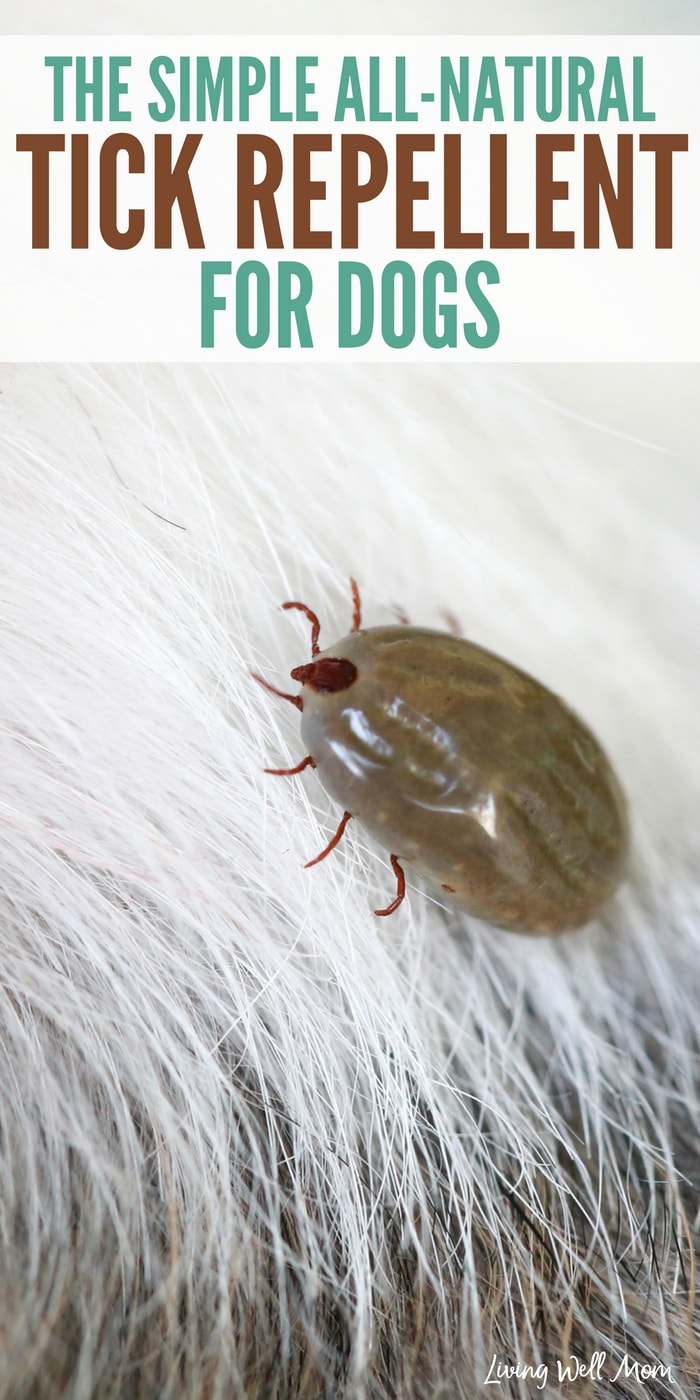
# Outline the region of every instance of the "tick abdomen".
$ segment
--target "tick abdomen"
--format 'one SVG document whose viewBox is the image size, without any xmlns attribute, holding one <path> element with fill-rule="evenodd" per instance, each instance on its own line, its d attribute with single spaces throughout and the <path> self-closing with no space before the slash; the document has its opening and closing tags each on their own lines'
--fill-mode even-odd
<svg viewBox="0 0 700 1400">
<path fill-rule="evenodd" d="M 357 678 L 347 689 L 324 695 L 305 685 L 302 732 L 325 788 L 385 846 L 444 888 L 448 901 L 498 925 L 524 932 L 556 933 L 582 925 L 598 911 L 618 884 L 627 853 L 627 824 L 624 797 L 604 752 L 587 727 L 547 688 L 511 664 L 470 642 L 436 631 L 394 625 L 352 633 L 321 656 L 349 658 L 357 669 Z"/>
</svg>

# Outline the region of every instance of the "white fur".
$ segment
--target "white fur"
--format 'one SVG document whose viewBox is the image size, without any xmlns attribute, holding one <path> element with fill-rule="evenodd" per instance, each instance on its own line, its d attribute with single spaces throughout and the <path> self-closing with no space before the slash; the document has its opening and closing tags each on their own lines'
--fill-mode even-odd
<svg viewBox="0 0 700 1400">
<path fill-rule="evenodd" d="M 547 1393 L 559 1394 L 553 1357 L 605 1348 L 611 1377 L 621 1356 L 673 1365 L 673 1396 L 690 1396 L 699 1360 L 691 1324 L 692 1224 L 698 1205 L 697 1007 L 700 988 L 698 901 L 697 513 L 692 459 L 676 412 L 668 441 L 663 434 L 664 371 L 607 369 L 613 427 L 595 421 L 602 380 L 589 372 L 367 367 L 6 369 L 0 398 L 2 650 L 5 680 L 0 694 L 3 1084 L 0 1127 L 3 1397 L 116 1397 L 473 1395 L 491 1359 L 552 1364 Z M 340 849 L 312 871 L 301 864 L 323 846 L 339 816 L 313 773 L 282 780 L 261 771 L 302 757 L 297 712 L 255 686 L 250 669 L 285 689 L 290 667 L 308 658 L 309 624 L 277 605 L 299 597 L 318 610 L 326 645 L 349 629 L 349 574 L 360 582 L 366 623 L 388 620 L 396 603 L 417 622 L 438 625 L 443 606 L 459 614 L 467 634 L 533 671 L 573 704 L 603 739 L 627 787 L 636 834 L 633 876 L 597 925 L 559 941 L 519 939 L 444 910 L 410 878 L 409 902 L 389 921 L 370 914 L 393 890 L 387 859 L 352 822 Z M 697 376 L 666 372 L 689 431 Z M 493 1394 L 532 1395 L 532 1381 L 514 1379 Z"/>
</svg>

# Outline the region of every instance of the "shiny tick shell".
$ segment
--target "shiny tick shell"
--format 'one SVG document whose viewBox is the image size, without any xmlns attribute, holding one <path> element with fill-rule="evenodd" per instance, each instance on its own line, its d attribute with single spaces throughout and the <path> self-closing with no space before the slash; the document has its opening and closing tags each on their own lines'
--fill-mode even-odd
<svg viewBox="0 0 700 1400">
<path fill-rule="evenodd" d="M 613 770 L 595 737 L 576 715 L 546 687 L 516 667 L 479 646 L 446 633 L 406 626 L 387 626 L 355 631 L 291 674 L 302 682 L 302 735 L 324 786 L 378 841 L 442 888 L 444 900 L 494 924 L 522 933 L 555 934 L 582 926 L 600 910 L 621 880 L 627 855 L 628 831 L 625 800 Z M 324 689 L 321 680 L 340 659 L 347 664 L 342 687 Z"/>
</svg>

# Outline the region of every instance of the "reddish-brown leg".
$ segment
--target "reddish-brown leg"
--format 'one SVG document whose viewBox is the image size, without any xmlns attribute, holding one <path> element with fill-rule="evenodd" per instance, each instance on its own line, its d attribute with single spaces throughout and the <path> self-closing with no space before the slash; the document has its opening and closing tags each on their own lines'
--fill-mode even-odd
<svg viewBox="0 0 700 1400">
<path fill-rule="evenodd" d="M 395 912 L 404 899 L 406 891 L 405 882 L 405 875 L 397 857 L 392 854 L 390 860 L 394 873 L 397 879 L 397 894 L 395 898 L 386 908 L 374 911 L 375 915 L 381 917 L 390 915 Z"/>
<path fill-rule="evenodd" d="M 303 702 L 301 695 L 294 695 L 287 693 L 281 691 L 259 676 L 254 673 L 250 673 L 252 679 L 253 679 L 271 693 L 293 704 L 301 711 L 303 710 Z"/>
<path fill-rule="evenodd" d="M 449 630 L 455 637 L 463 637 L 463 630 L 461 625 L 455 614 L 450 610 L 443 610 L 441 614 L 445 621 Z"/>
<path fill-rule="evenodd" d="M 318 617 L 308 606 L 301 602 L 297 601 L 290 601 L 282 604 L 281 606 L 283 610 L 295 609 L 303 612 L 311 623 L 312 627 L 311 642 L 311 652 L 312 656 L 318 655 L 320 650 L 318 642 L 320 631 L 320 623 Z"/>
<path fill-rule="evenodd" d="M 316 768 L 316 763 L 312 756 L 307 756 L 294 767 L 287 769 L 279 769 L 265 768 L 263 771 L 268 774 L 283 776 L 292 776 L 300 773 L 308 767 Z"/>
<path fill-rule="evenodd" d="M 305 868 L 310 868 L 324 859 L 338 844 L 352 815 L 349 811 L 345 811 L 342 817 L 337 830 L 332 838 L 320 854 L 305 864 Z"/>
<path fill-rule="evenodd" d="M 392 611 L 401 625 L 410 625 L 410 618 L 404 609 L 394 604 Z"/>
<path fill-rule="evenodd" d="M 351 577 L 350 582 L 353 606 L 353 614 L 351 631 L 354 632 L 359 630 L 361 626 L 361 604 L 358 586 L 355 580 Z"/>
</svg>

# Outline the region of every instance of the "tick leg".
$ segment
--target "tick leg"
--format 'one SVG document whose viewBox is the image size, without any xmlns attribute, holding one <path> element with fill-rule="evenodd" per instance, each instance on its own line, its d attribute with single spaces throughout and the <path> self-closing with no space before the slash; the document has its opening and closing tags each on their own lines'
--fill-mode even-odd
<svg viewBox="0 0 700 1400">
<path fill-rule="evenodd" d="M 325 848 L 314 858 L 305 864 L 304 868 L 310 868 L 324 859 L 338 844 L 352 815 L 349 811 L 345 811 L 342 817 L 337 830 Z"/>
<path fill-rule="evenodd" d="M 350 582 L 353 607 L 353 612 L 351 632 L 359 631 L 361 625 L 361 604 L 358 586 L 354 578 L 350 578 Z"/>
<path fill-rule="evenodd" d="M 405 873 L 396 856 L 392 854 L 390 860 L 394 873 L 397 879 L 397 893 L 395 898 L 386 908 L 374 911 L 376 916 L 388 916 L 395 912 L 404 899 L 406 891 L 405 884 Z"/>
<path fill-rule="evenodd" d="M 290 601 L 282 604 L 281 606 L 283 610 L 295 609 L 303 612 L 311 623 L 312 627 L 311 642 L 311 652 L 312 656 L 318 655 L 320 650 L 318 642 L 320 631 L 320 623 L 318 617 L 308 606 L 301 602 L 297 601 Z"/>
<path fill-rule="evenodd" d="M 410 625 L 410 618 L 404 609 L 394 604 L 392 611 L 401 625 Z"/>
<path fill-rule="evenodd" d="M 301 711 L 303 710 L 303 704 L 302 697 L 298 695 L 294 695 L 280 691 L 255 673 L 250 673 L 252 679 L 253 679 L 271 693 L 293 704 Z"/>
<path fill-rule="evenodd" d="M 449 630 L 455 637 L 463 637 L 463 629 L 455 614 L 450 610 L 443 610 L 441 614 L 445 621 Z"/>
<path fill-rule="evenodd" d="M 266 768 L 262 771 L 268 774 L 283 776 L 292 776 L 300 773 L 308 767 L 316 768 L 316 763 L 313 757 L 309 755 L 302 760 L 294 767 L 287 769 L 278 769 Z"/>
</svg>

